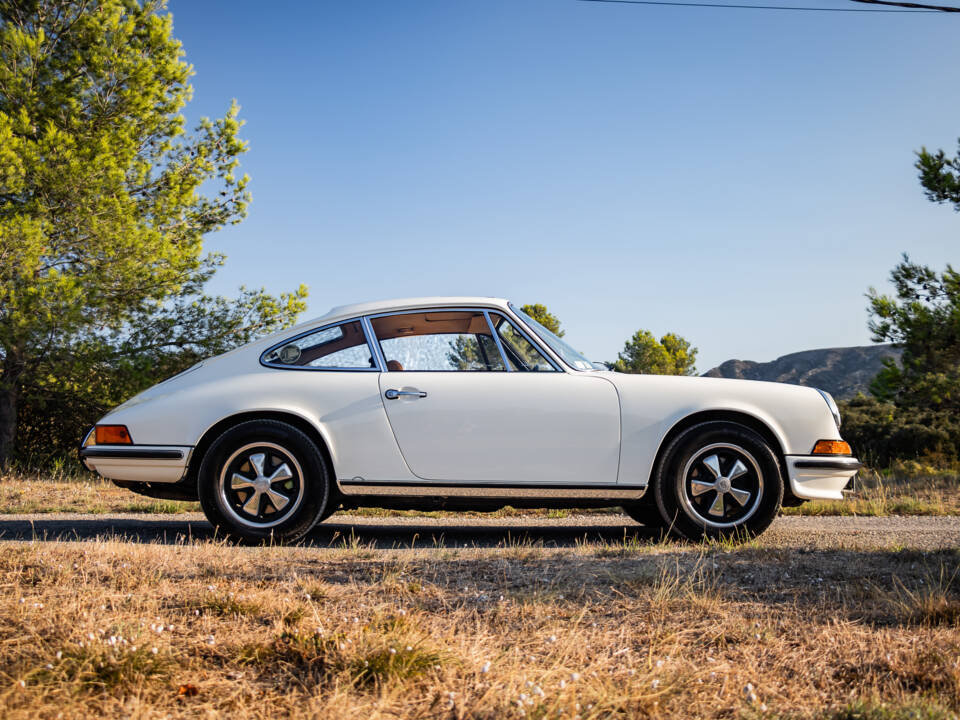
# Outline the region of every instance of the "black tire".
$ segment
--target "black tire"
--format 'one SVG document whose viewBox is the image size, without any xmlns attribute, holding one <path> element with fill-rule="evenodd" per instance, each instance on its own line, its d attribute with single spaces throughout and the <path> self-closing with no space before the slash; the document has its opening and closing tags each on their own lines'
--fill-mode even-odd
<svg viewBox="0 0 960 720">
<path fill-rule="evenodd" d="M 636 502 L 622 505 L 622 509 L 630 518 L 648 528 L 655 529 L 662 529 L 666 527 L 667 523 L 664 519 L 654 499 L 648 496 Z"/>
<path fill-rule="evenodd" d="M 705 538 L 748 538 L 763 532 L 777 516 L 783 499 L 784 485 L 777 455 L 766 440 L 753 430 L 733 422 L 712 421 L 699 424 L 684 431 L 670 443 L 659 464 L 654 481 L 653 494 L 660 512 L 675 535 L 695 541 Z"/>
<path fill-rule="evenodd" d="M 316 524 L 322 523 L 328 519 L 340 509 L 340 501 L 336 498 L 331 498 L 328 502 L 326 507 L 316 522 Z"/>
<path fill-rule="evenodd" d="M 331 499 L 330 474 L 321 452 L 308 436 L 293 426 L 274 420 L 254 420 L 241 423 L 218 437 L 204 455 L 199 471 L 198 492 L 203 512 L 221 535 L 247 543 L 293 542 L 305 536 L 324 514 Z"/>
</svg>

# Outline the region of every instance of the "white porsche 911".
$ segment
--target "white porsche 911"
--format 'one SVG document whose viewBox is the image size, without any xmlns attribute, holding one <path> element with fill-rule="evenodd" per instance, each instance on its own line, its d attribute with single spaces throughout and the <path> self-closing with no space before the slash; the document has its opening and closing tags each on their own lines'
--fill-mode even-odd
<svg viewBox="0 0 960 720">
<path fill-rule="evenodd" d="M 500 507 L 622 507 L 633 519 L 690 538 L 761 533 L 784 505 L 812 498 L 842 498 L 841 490 L 861 466 L 839 434 L 840 415 L 830 394 L 810 388 L 774 383 L 705 378 L 623 374 L 599 369 L 570 346 L 509 302 L 487 298 L 421 298 L 337 307 L 322 317 L 203 362 L 139 394 L 106 415 L 85 437 L 79 454 L 88 468 L 138 493 L 161 498 L 199 499 L 209 520 L 224 533 L 243 541 L 296 540 L 337 509 L 363 506 L 494 510 Z"/>
</svg>

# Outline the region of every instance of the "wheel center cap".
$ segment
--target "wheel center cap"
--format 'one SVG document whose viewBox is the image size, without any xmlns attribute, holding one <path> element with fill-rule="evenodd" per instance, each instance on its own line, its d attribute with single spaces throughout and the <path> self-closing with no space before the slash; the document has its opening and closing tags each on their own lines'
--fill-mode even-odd
<svg viewBox="0 0 960 720">
<path fill-rule="evenodd" d="M 729 478 L 725 477 L 722 477 L 717 480 L 716 487 L 717 491 L 723 493 L 729 492 L 731 488 L 731 482 Z"/>
<path fill-rule="evenodd" d="M 255 489 L 261 493 L 265 492 L 270 489 L 270 481 L 265 477 L 262 476 L 257 478 L 254 482 Z"/>
</svg>

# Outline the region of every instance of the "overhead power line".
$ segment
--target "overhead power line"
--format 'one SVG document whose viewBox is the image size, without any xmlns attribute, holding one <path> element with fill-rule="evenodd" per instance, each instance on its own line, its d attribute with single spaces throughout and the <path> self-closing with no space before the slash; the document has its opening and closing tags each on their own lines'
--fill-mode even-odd
<svg viewBox="0 0 960 720">
<path fill-rule="evenodd" d="M 960 12 L 960 7 L 935 5 L 910 2 L 903 2 L 891 0 L 851 0 L 854 2 L 877 5 L 893 6 L 907 8 L 920 8 L 928 11 L 947 12 Z"/>
<path fill-rule="evenodd" d="M 960 12 L 960 7 L 955 7 L 928 5 L 916 3 L 896 2 L 889 0 L 852 0 L 868 4 L 889 5 L 910 9 L 878 8 L 874 9 L 860 8 L 773 5 L 740 4 L 703 2 L 684 2 L 669 0 L 578 0 L 584 2 L 627 4 L 661 6 L 672 6 L 706 8 L 723 8 L 769 10 L 824 12 L 868 13 L 922 13 L 945 12 Z"/>
</svg>

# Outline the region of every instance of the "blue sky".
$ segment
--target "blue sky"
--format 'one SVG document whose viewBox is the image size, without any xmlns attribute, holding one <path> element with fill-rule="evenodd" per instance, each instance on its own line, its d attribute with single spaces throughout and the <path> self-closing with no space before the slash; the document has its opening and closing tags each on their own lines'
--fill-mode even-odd
<svg viewBox="0 0 960 720">
<path fill-rule="evenodd" d="M 210 290 L 231 295 L 240 284 L 280 292 L 306 282 L 311 292 L 308 317 L 347 302 L 420 295 L 475 294 L 546 303 L 561 319 L 571 342 L 594 360 L 612 359 L 635 329 L 679 332 L 700 348 L 700 372 L 730 358 L 765 360 L 803 349 L 869 343 L 864 293 L 870 285 L 882 287 L 901 252 L 938 267 L 960 260 L 960 215 L 926 201 L 915 178 L 913 151 L 923 145 L 955 150 L 960 128 L 958 16 L 942 14 L 813 13 L 652 7 L 557 0 L 355 0 L 265 3 L 170 0 L 175 30 L 196 72 L 188 119 L 222 114 L 233 97 L 240 102 L 250 149 L 242 160 L 254 199 L 245 222 L 210 236 L 206 247 L 229 255 Z M 811 0 L 799 4 L 845 5 L 842 0 Z"/>
</svg>

